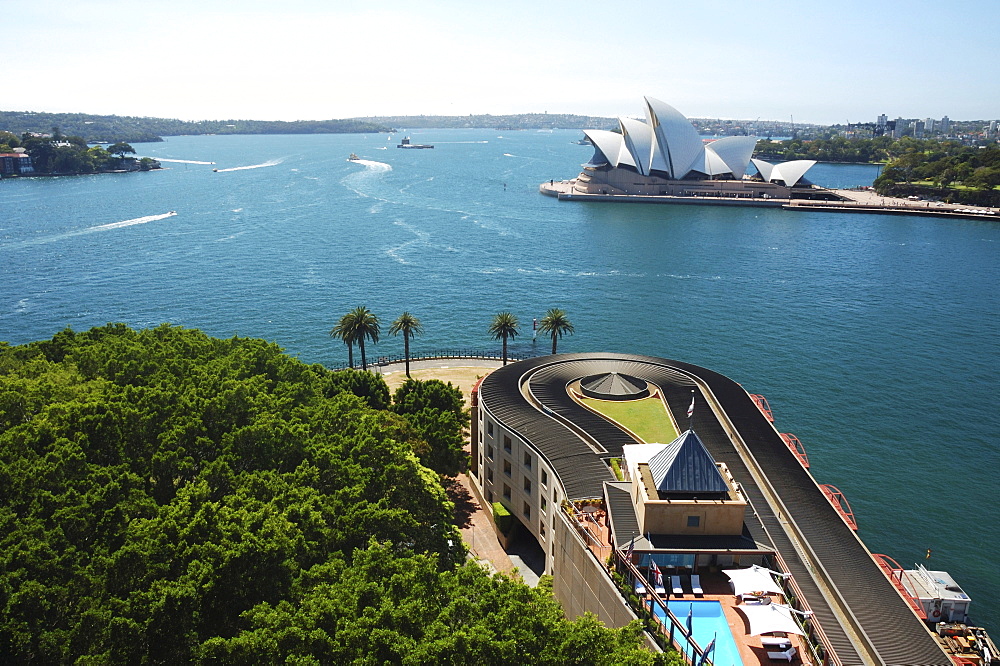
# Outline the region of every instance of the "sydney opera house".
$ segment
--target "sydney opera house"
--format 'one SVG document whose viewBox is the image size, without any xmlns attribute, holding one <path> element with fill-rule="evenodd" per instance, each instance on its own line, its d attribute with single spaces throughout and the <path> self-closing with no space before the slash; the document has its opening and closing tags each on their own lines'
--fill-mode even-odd
<svg viewBox="0 0 1000 666">
<path fill-rule="evenodd" d="M 827 191 L 815 188 L 803 177 L 815 161 L 803 160 L 772 164 L 752 157 L 757 140 L 755 136 L 730 136 L 706 143 L 685 116 L 663 101 L 645 97 L 645 119 L 619 118 L 620 132 L 604 130 L 584 130 L 585 135 L 595 149 L 594 155 L 574 180 L 542 184 L 541 191 L 561 199 L 585 198 L 593 199 L 649 197 L 681 198 L 702 201 L 708 198 L 720 203 L 724 200 L 749 199 L 763 205 L 793 198 L 837 198 Z"/>
</svg>

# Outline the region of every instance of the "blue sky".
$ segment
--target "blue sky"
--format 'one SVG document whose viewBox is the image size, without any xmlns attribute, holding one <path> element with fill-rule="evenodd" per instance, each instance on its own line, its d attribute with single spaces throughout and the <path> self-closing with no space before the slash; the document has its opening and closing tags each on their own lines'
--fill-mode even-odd
<svg viewBox="0 0 1000 666">
<path fill-rule="evenodd" d="M 689 117 L 785 119 L 821 123 L 868 121 L 879 115 L 963 119 L 1000 118 L 999 0 L 793 2 L 781 0 L 691 2 L 623 0 L 613 3 L 446 0 L 362 2 L 291 0 L 265 2 L 257 0 L 0 0 L 5 26 L 0 109 L 176 117 L 190 120 L 237 118 L 296 120 L 382 115 L 556 112 L 611 116 L 640 114 L 644 94 L 664 100 Z"/>
</svg>

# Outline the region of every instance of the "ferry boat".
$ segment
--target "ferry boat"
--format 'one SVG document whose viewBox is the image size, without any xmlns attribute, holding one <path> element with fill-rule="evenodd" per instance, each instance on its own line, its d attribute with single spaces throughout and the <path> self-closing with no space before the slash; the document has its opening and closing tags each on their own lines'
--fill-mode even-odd
<svg viewBox="0 0 1000 666">
<path fill-rule="evenodd" d="M 435 147 L 430 144 L 415 144 L 411 143 L 410 137 L 406 137 L 401 140 L 401 143 L 397 145 L 397 148 L 414 149 L 432 149 Z"/>
</svg>

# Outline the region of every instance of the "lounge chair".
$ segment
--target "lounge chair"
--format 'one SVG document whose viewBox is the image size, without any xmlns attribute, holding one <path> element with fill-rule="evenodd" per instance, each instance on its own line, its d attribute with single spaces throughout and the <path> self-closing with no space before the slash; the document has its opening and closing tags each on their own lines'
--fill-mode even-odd
<svg viewBox="0 0 1000 666">
<path fill-rule="evenodd" d="M 777 651 L 784 651 L 791 647 L 791 641 L 788 637 L 766 636 L 762 635 L 760 638 L 762 646 L 768 650 Z"/>
<path fill-rule="evenodd" d="M 796 648 L 793 646 L 783 651 L 774 651 L 768 650 L 767 653 L 768 657 L 772 660 L 782 660 L 790 662 L 796 657 Z"/>
<path fill-rule="evenodd" d="M 647 590 L 644 579 L 637 578 L 634 582 L 634 589 L 636 594 L 643 595 L 647 594 Z"/>
<path fill-rule="evenodd" d="M 662 582 L 662 575 L 660 578 L 660 582 L 653 582 L 653 591 L 657 594 L 661 596 L 665 596 L 666 592 L 665 588 Z"/>
<path fill-rule="evenodd" d="M 696 574 L 692 574 L 690 578 L 691 583 L 691 587 L 693 594 L 697 597 L 702 597 L 704 594 L 700 581 L 700 576 Z"/>
<path fill-rule="evenodd" d="M 684 591 L 681 582 L 680 576 L 671 576 L 672 593 L 674 597 L 679 597 L 684 595 Z"/>
</svg>

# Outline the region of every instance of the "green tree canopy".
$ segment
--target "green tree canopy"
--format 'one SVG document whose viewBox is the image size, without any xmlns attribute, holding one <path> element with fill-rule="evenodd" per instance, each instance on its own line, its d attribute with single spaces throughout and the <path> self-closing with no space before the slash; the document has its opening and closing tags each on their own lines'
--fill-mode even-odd
<svg viewBox="0 0 1000 666">
<path fill-rule="evenodd" d="M 136 152 L 130 144 L 126 142 L 120 141 L 109 146 L 107 150 L 111 154 L 116 155 L 123 160 L 126 154 L 135 154 Z"/>
<path fill-rule="evenodd" d="M 68 329 L 48 340 L 20 346 L 0 345 L 0 586 L 0 654 L 10 663 L 498 663 L 557 664 L 665 663 L 665 657 L 642 650 L 638 626 L 609 631 L 589 617 L 568 623 L 546 589 L 532 589 L 468 563 L 439 475 L 420 463 L 413 450 L 430 432 L 461 439 L 452 387 L 410 385 L 396 415 L 384 409 L 390 396 L 381 376 L 352 370 L 335 372 L 285 356 L 277 346 L 254 338 L 213 339 L 199 332 L 166 325 L 141 331 L 113 324 L 79 333 Z"/>
</svg>

